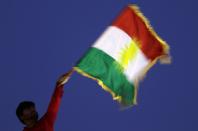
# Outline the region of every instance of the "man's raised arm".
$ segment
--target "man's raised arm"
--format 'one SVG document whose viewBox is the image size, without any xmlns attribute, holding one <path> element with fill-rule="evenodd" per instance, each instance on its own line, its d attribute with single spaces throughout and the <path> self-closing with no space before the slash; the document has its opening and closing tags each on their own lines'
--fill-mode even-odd
<svg viewBox="0 0 198 131">
<path fill-rule="evenodd" d="M 64 84 L 68 81 L 70 77 L 73 72 L 73 69 L 63 75 L 59 78 L 56 84 L 56 86 L 50 101 L 47 111 L 46 116 L 50 123 L 50 124 L 54 124 L 54 122 L 56 118 L 60 104 L 62 96 L 64 91 L 63 90 Z"/>
</svg>

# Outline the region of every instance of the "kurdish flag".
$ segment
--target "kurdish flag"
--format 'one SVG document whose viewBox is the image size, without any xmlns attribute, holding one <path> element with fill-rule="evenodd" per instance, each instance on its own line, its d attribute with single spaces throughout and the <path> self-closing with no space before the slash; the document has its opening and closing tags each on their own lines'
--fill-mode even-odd
<svg viewBox="0 0 198 131">
<path fill-rule="evenodd" d="M 162 40 L 154 31 L 147 20 L 140 11 L 136 5 L 129 5 L 123 9 L 123 10 L 120 14 L 99 38 L 85 54 L 78 62 L 74 69 L 81 74 L 92 79 L 97 81 L 100 86 L 105 90 L 111 93 L 113 97 L 113 99 L 119 101 L 123 105 L 127 106 L 136 104 L 137 90 L 137 84 L 146 73 L 150 67 L 154 65 L 158 59 L 165 60 L 169 60 L 169 48 L 165 41 Z"/>
</svg>

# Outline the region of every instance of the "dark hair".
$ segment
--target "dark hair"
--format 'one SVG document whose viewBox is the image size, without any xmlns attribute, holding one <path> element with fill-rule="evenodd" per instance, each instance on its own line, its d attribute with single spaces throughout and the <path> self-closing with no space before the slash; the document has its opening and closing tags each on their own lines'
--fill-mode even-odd
<svg viewBox="0 0 198 131">
<path fill-rule="evenodd" d="M 21 101 L 23 102 L 19 103 L 18 107 L 16 109 L 16 114 L 19 120 L 24 124 L 24 122 L 21 118 L 22 114 L 23 116 L 23 111 L 28 108 L 33 107 L 35 107 L 35 103 L 31 101 Z"/>
</svg>

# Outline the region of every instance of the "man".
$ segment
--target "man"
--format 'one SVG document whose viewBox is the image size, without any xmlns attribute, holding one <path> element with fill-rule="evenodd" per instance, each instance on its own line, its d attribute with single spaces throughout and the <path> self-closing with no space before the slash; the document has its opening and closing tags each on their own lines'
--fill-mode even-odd
<svg viewBox="0 0 198 131">
<path fill-rule="evenodd" d="M 66 83 L 73 71 L 74 70 L 72 70 L 60 77 L 56 84 L 56 86 L 47 110 L 47 111 L 42 118 L 38 120 L 38 115 L 34 102 L 28 101 L 24 101 L 19 104 L 16 110 L 16 114 L 19 119 L 26 127 L 24 127 L 23 131 L 54 131 L 54 125 L 59 107 L 63 92 L 63 87 L 65 83 Z"/>
</svg>

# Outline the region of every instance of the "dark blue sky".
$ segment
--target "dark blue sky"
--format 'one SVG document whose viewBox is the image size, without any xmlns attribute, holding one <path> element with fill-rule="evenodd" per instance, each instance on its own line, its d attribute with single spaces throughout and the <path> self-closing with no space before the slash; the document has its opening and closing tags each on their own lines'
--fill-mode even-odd
<svg viewBox="0 0 198 131">
<path fill-rule="evenodd" d="M 59 113 L 55 126 L 55 131 L 102 131 L 194 131 L 198 131 L 198 101 L 198 88 L 197 79 L 198 69 L 197 52 L 198 46 L 197 42 L 198 4 L 197 0 L 110 0 L 42 0 L 1 0 L 0 3 L 0 124 L 0 131 L 18 131 L 22 130 L 23 126 L 18 120 L 15 115 L 15 109 L 19 102 L 23 100 L 31 100 L 36 102 L 40 117 L 46 110 L 57 78 L 63 73 L 68 71 L 112 21 L 123 7 L 130 2 L 134 2 L 139 5 L 144 15 L 148 17 L 157 33 L 170 44 L 173 61 L 171 65 L 164 65 L 156 64 L 148 73 L 145 79 L 140 84 L 140 88 L 138 94 L 138 105 L 123 111 L 119 111 L 119 105 L 112 98 L 110 94 L 104 91 L 93 81 L 75 73 L 72 78 L 66 86 Z"/>
</svg>

